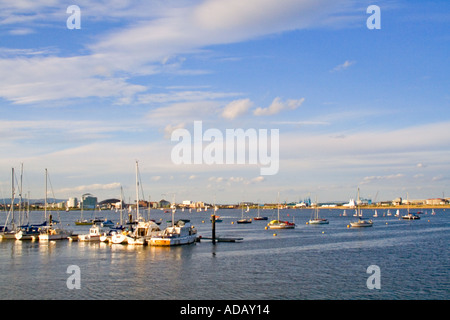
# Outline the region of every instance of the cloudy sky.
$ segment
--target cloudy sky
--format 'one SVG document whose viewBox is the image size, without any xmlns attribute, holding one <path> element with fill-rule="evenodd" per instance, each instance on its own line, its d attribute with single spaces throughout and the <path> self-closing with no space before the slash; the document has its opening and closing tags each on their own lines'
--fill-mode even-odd
<svg viewBox="0 0 450 320">
<path fill-rule="evenodd" d="M 276 202 L 278 190 L 282 201 L 297 201 L 310 195 L 324 201 L 348 201 L 360 186 L 362 196 L 386 201 L 397 197 L 423 198 L 449 196 L 450 160 L 450 8 L 448 1 L 276 0 L 120 0 L 114 1 L 0 0 L 0 197 L 9 197 L 12 166 L 19 175 L 21 162 L 24 167 L 24 192 L 30 192 L 32 198 L 44 197 L 44 169 L 48 167 L 53 195 L 60 199 L 89 192 L 101 199 L 119 196 L 122 185 L 126 196 L 134 198 L 135 163 L 138 159 L 145 198 L 155 200 L 175 196 L 176 200 L 198 200 L 223 202 L 254 201 Z M 276 175 L 260 175 L 261 164 L 174 164 L 170 154 L 177 143 L 170 138 L 174 130 L 185 129 L 193 134 L 194 121 L 201 121 L 203 130 L 216 129 L 225 135 L 226 129 L 279 129 L 279 169 Z M 367 6 L 379 5 L 381 29 L 368 29 Z M 67 22 L 73 12 L 66 9 L 71 5 L 79 5 L 81 29 L 68 29 Z"/>
</svg>

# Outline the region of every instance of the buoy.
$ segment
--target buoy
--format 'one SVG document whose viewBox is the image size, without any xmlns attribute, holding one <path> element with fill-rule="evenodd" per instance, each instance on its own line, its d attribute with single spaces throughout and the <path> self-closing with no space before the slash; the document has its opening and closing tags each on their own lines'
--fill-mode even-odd
<svg viewBox="0 0 450 320">
<path fill-rule="evenodd" d="M 273 236 L 277 236 L 276 232 L 275 234 L 274 232 Z"/>
<path fill-rule="evenodd" d="M 231 224 L 234 224 L 234 221 L 232 221 Z"/>
<path fill-rule="evenodd" d="M 265 230 L 268 230 L 268 227 L 266 225 Z"/>
<path fill-rule="evenodd" d="M 324 234 L 324 231 L 322 231 L 322 234 Z"/>
<path fill-rule="evenodd" d="M 308 222 L 306 222 L 306 225 L 308 225 Z"/>
<path fill-rule="evenodd" d="M 202 220 L 202 223 L 204 223 L 204 220 Z"/>
<path fill-rule="evenodd" d="M 351 225 L 347 225 L 347 228 L 351 227 L 349 226 Z"/>
</svg>

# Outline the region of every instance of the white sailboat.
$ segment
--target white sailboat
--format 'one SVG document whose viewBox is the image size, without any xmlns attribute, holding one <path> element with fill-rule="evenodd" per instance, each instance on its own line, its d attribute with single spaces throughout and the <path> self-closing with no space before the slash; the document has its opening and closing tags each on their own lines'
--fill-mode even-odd
<svg viewBox="0 0 450 320">
<path fill-rule="evenodd" d="M 42 227 L 41 232 L 38 237 L 39 237 L 39 241 L 44 241 L 42 242 L 53 240 L 59 240 L 66 239 L 72 235 L 72 231 L 63 229 L 57 225 L 59 223 L 54 223 L 52 219 L 52 215 L 49 215 L 49 225 Z M 45 199 L 44 206 L 45 218 L 47 221 L 47 183 L 48 177 L 47 179 L 48 173 L 46 168 L 45 170 Z"/>
<path fill-rule="evenodd" d="M 358 195 L 357 208 L 358 214 L 357 214 L 359 218 L 358 220 L 351 222 L 350 223 L 351 227 L 372 227 L 373 225 L 373 224 L 372 220 L 366 220 L 362 218 L 362 211 L 359 206 L 360 205 L 359 188 L 358 189 Z"/>
<path fill-rule="evenodd" d="M 252 219 L 250 218 L 244 218 L 244 209 L 243 211 L 244 206 L 242 202 L 241 209 L 241 219 L 237 220 L 237 223 L 240 224 L 247 224 L 252 223 Z M 249 212 L 249 207 L 247 206 L 246 212 Z"/>
<path fill-rule="evenodd" d="M 0 240 L 14 239 L 15 241 L 15 236 L 17 231 L 16 228 L 14 212 L 15 189 L 14 184 L 14 168 L 12 168 L 11 191 L 11 201 L 10 210 L 7 216 L 5 223 L 5 225 L 0 227 L 1 232 L 0 233 Z M 10 223 L 9 220 L 10 216 L 11 218 Z"/>
<path fill-rule="evenodd" d="M 310 224 L 316 225 L 321 224 L 328 224 L 329 222 L 327 219 L 319 218 L 319 209 L 317 199 L 316 200 L 316 205 L 313 211 L 313 215 L 311 219 L 307 222 Z"/>
</svg>

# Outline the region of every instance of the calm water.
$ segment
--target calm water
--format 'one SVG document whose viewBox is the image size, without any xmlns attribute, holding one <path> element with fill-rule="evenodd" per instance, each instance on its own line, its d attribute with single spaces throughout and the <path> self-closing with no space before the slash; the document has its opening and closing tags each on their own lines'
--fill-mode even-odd
<svg viewBox="0 0 450 320">
<path fill-rule="evenodd" d="M 218 214 L 224 219 L 216 225 L 217 235 L 244 238 L 241 243 L 218 243 L 214 246 L 207 241 L 187 246 L 166 248 L 57 241 L 47 243 L 3 240 L 0 244 L 0 299 L 180 299 L 184 300 L 211 299 L 251 300 L 264 299 L 450 299 L 450 264 L 448 251 L 450 239 L 450 210 L 436 210 L 436 215 L 422 214 L 420 220 L 405 221 L 392 217 L 375 217 L 373 228 L 352 229 L 346 227 L 353 217 L 341 217 L 342 210 L 321 210 L 320 216 L 330 219 L 329 225 L 312 226 L 306 224 L 312 210 L 282 210 L 283 218 L 296 220 L 297 228 L 293 230 L 264 230 L 268 221 L 255 221 L 247 225 L 231 224 L 242 215 L 239 210 L 220 210 Z M 200 235 L 211 236 L 210 212 L 193 213 L 177 212 L 176 218 L 188 218 L 197 228 Z M 62 225 L 76 233 L 87 233 L 89 226 L 75 226 L 73 221 L 79 217 L 79 212 L 60 212 Z M 381 289 L 368 290 L 366 283 L 370 275 L 366 271 L 369 265 L 378 265 L 381 271 Z M 81 289 L 68 289 L 66 283 L 69 276 L 66 269 L 71 265 L 79 265 L 81 273 Z M 151 218 L 164 221 L 170 219 L 170 214 L 152 210 Z M 101 216 L 118 221 L 118 213 L 101 211 Z M 31 212 L 32 222 L 41 222 L 42 212 Z M 262 215 L 275 219 L 276 212 L 262 209 Z M 365 216 L 371 216 L 374 211 L 364 210 Z M 251 210 L 249 216 L 256 216 L 256 210 Z M 3 225 L 5 218 L 4 211 L 0 216 Z M 385 210 L 378 210 L 380 216 Z"/>
</svg>

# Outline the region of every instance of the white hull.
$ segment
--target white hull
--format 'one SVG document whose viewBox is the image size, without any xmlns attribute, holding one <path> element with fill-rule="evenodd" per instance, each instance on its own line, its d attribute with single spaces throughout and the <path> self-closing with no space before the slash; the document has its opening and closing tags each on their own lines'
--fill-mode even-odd
<svg viewBox="0 0 450 320">
<path fill-rule="evenodd" d="M 356 222 L 350 222 L 350 225 L 353 227 L 372 227 L 373 225 L 372 221 L 358 221 Z"/>
<path fill-rule="evenodd" d="M 44 241 L 59 240 L 68 239 L 68 237 L 72 235 L 72 232 L 61 229 L 48 229 L 50 230 L 46 230 L 46 232 L 40 234 L 39 237 L 39 241 Z"/>
<path fill-rule="evenodd" d="M 196 239 L 196 235 L 192 235 L 190 236 L 174 238 L 156 237 L 152 237 L 152 238 L 148 240 L 148 244 L 152 246 L 174 246 L 190 244 L 194 243 Z"/>
<path fill-rule="evenodd" d="M 325 219 L 311 219 L 313 220 L 309 220 L 309 224 L 329 224 L 329 221 Z"/>
<path fill-rule="evenodd" d="M 1 233 L 0 236 L 0 240 L 13 240 L 17 239 L 15 237 L 16 233 L 14 232 L 4 232 L 6 233 Z"/>
<path fill-rule="evenodd" d="M 287 222 L 280 221 L 274 220 L 276 221 L 271 221 L 268 225 L 269 229 L 294 229 L 296 224 Z"/>
<path fill-rule="evenodd" d="M 111 236 L 111 240 L 110 238 L 111 243 L 116 244 L 127 244 L 128 242 L 127 235 L 121 234 L 123 233 L 119 233 Z"/>
<path fill-rule="evenodd" d="M 84 242 L 88 242 L 93 241 L 91 242 L 100 241 L 100 235 L 93 235 L 85 234 L 83 235 L 78 235 L 78 241 Z"/>
<path fill-rule="evenodd" d="M 38 239 L 39 234 L 27 234 L 21 231 L 20 231 L 15 234 L 15 239 L 18 240 L 34 240 Z"/>
</svg>

